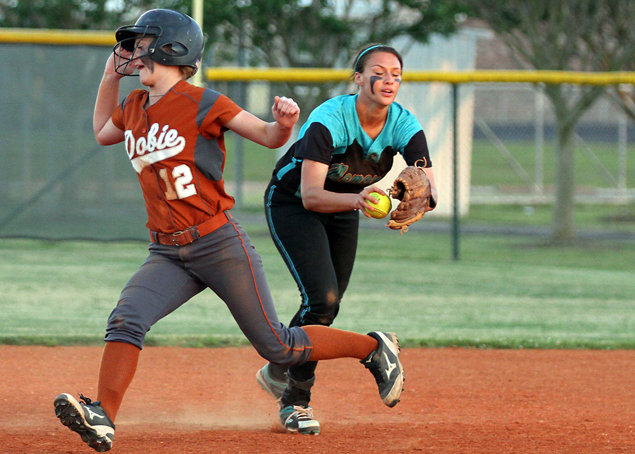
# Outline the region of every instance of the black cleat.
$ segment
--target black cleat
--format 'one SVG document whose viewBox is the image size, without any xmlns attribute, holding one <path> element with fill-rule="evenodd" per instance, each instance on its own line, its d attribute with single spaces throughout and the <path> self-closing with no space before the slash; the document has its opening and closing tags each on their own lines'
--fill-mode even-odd
<svg viewBox="0 0 635 454">
<path fill-rule="evenodd" d="M 98 452 L 105 452 L 110 450 L 113 445 L 115 425 L 110 419 L 104 410 L 100 405 L 100 402 L 94 402 L 80 394 L 81 402 L 78 402 L 71 394 L 63 393 L 56 397 L 54 403 L 56 416 L 60 419 L 61 423 L 80 435 L 82 440 L 92 448 Z"/>
<path fill-rule="evenodd" d="M 400 348 L 398 340 L 395 333 L 377 332 L 372 332 L 368 334 L 378 341 L 378 348 L 374 351 L 365 359 L 360 361 L 375 377 L 383 403 L 389 407 L 393 407 L 400 401 L 400 397 L 405 379 L 404 370 L 399 358 Z"/>
</svg>

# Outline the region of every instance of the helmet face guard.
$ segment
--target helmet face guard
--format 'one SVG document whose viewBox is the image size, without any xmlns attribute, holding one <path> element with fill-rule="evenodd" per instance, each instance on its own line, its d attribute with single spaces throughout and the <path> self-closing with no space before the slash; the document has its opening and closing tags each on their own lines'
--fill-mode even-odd
<svg viewBox="0 0 635 454">
<path fill-rule="evenodd" d="M 120 27 L 116 32 L 117 43 L 113 49 L 115 56 L 115 72 L 124 75 L 131 75 L 128 66 L 134 60 L 148 58 L 160 64 L 171 66 L 188 66 L 197 70 L 203 53 L 204 39 L 200 26 L 189 16 L 175 11 L 163 9 L 149 10 L 140 17 L 135 25 Z M 139 40 L 145 38 L 154 38 L 145 52 L 139 54 L 138 47 Z M 123 50 L 131 53 L 130 59 L 120 54 Z"/>
<path fill-rule="evenodd" d="M 152 55 L 155 51 L 157 42 L 162 33 L 161 27 L 155 26 L 138 27 L 134 25 L 122 27 L 117 30 L 117 37 L 118 41 L 113 50 L 115 57 L 115 71 L 120 74 L 130 76 L 138 76 L 138 74 L 128 73 L 128 65 L 137 60 L 147 58 L 152 58 Z M 140 40 L 146 38 L 154 38 L 152 42 L 142 54 L 139 50 L 138 45 Z M 130 58 L 126 57 L 121 54 L 122 49 L 131 53 Z"/>
</svg>

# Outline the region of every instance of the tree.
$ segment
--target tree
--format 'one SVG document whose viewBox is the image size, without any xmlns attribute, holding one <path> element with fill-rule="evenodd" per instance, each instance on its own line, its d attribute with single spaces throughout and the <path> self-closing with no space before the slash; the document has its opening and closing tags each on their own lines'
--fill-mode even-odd
<svg viewBox="0 0 635 454">
<path fill-rule="evenodd" d="M 417 42 L 426 43 L 432 33 L 447 35 L 454 33 L 462 8 L 444 0 L 205 0 L 203 26 L 207 37 L 206 55 L 217 65 L 229 62 L 235 63 L 238 55 L 245 55 L 249 66 L 290 67 L 345 67 L 361 46 L 373 42 L 386 43 L 399 36 L 410 36 Z M 0 0 L 0 27 L 17 27 L 63 29 L 115 29 L 123 24 L 133 23 L 143 11 L 153 8 L 170 8 L 191 14 L 193 0 Z M 305 113 L 331 95 L 336 84 L 287 84 L 290 92 L 303 106 Z"/>
<path fill-rule="evenodd" d="M 234 62 L 241 46 L 250 66 L 336 68 L 347 67 L 359 48 L 368 43 L 386 43 L 399 36 L 411 36 L 416 42 L 425 43 L 433 33 L 448 35 L 455 31 L 462 9 L 443 0 L 310 0 L 206 0 L 204 7 L 204 28 L 209 37 L 208 44 L 214 55 L 214 64 L 219 65 L 227 61 Z M 288 84 L 288 88 L 303 107 L 303 112 L 308 113 L 315 106 L 332 95 L 335 84 Z"/>
<path fill-rule="evenodd" d="M 0 0 L 0 27 L 67 29 L 113 30 L 125 23 L 135 20 L 144 10 L 161 7 L 174 7 L 179 1 L 175 0 L 152 1 L 148 0 L 120 0 L 115 2 L 107 0 Z"/>
<path fill-rule="evenodd" d="M 635 57 L 635 2 L 627 0 L 458 0 L 471 8 L 471 15 L 486 22 L 491 29 L 500 36 L 520 65 L 538 70 L 616 71 L 630 68 Z M 607 86 L 546 85 L 545 93 L 553 106 L 557 121 L 557 159 L 555 197 L 552 238 L 556 242 L 575 240 L 574 208 L 575 184 L 574 172 L 575 128 L 580 117 L 606 91 Z"/>
</svg>

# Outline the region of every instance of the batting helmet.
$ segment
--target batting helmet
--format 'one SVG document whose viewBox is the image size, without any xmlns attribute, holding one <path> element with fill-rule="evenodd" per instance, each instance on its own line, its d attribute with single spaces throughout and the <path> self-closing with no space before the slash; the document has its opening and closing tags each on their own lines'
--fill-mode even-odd
<svg viewBox="0 0 635 454">
<path fill-rule="evenodd" d="M 146 12 L 138 19 L 135 25 L 123 26 L 116 30 L 117 43 L 114 48 L 115 55 L 119 57 L 118 49 L 121 48 L 134 53 L 136 46 L 136 40 L 143 38 L 154 38 L 145 55 L 135 57 L 134 59 L 141 58 L 146 56 L 158 63 L 170 66 L 188 66 L 198 70 L 204 47 L 204 38 L 200 26 L 188 15 L 176 11 L 165 9 L 154 9 Z M 116 64 L 117 72 L 124 74 L 125 69 L 119 70 L 133 60 L 128 60 L 121 64 Z"/>
</svg>

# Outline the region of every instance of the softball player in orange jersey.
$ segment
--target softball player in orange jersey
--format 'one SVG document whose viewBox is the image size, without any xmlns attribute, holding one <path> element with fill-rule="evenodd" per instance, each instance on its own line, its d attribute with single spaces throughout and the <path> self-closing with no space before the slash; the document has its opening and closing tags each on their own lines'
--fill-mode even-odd
<svg viewBox="0 0 635 454">
<path fill-rule="evenodd" d="M 272 363 L 290 366 L 312 361 L 348 357 L 359 359 L 374 375 L 383 402 L 391 407 L 399 401 L 404 378 L 396 336 L 391 333 L 373 332 L 366 335 L 319 326 L 287 328 L 278 320 L 259 256 L 247 235 L 230 213 L 235 200 L 225 192 L 223 176 L 225 157 L 224 131 L 229 130 L 268 148 L 277 148 L 286 143 L 299 116 L 299 108 L 292 99 L 276 97 L 272 110 L 274 121 L 268 123 L 243 110 L 227 97 L 215 91 L 191 85 L 187 81 L 198 69 L 204 46 L 203 34 L 198 24 L 188 16 L 172 10 L 156 9 L 144 13 L 134 25 L 119 28 L 116 33 L 117 44 L 108 60 L 97 96 L 93 121 L 95 136 L 100 145 L 109 145 L 123 142 L 134 171 L 138 176 L 145 200 L 150 234 L 149 256 L 125 286 L 108 320 L 99 376 L 96 402 L 80 394 L 80 401 L 67 393 L 59 394 L 54 401 L 56 415 L 63 424 L 79 434 L 84 442 L 99 452 L 110 450 L 114 441 L 115 419 L 125 393 L 133 378 L 146 334 L 155 323 L 207 288 L 212 289 L 226 304 L 244 334 L 261 356 Z M 146 88 L 133 91 L 119 103 L 119 83 L 122 77 L 135 73 Z M 285 426 L 294 421 L 299 431 L 304 421 L 291 413 Z"/>
</svg>

